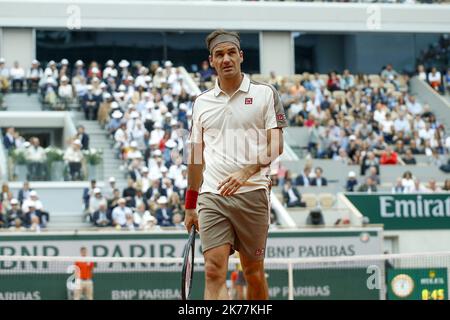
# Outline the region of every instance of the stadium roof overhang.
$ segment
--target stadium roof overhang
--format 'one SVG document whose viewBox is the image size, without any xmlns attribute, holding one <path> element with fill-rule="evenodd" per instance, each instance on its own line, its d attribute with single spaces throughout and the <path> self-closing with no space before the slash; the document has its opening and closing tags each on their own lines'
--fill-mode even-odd
<svg viewBox="0 0 450 320">
<path fill-rule="evenodd" d="M 232 29 L 243 31 L 306 31 L 329 32 L 410 32 L 441 33 L 450 32 L 450 5 L 366 4 L 338 3 L 259 2 L 211 1 L 167 1 L 139 0 L 124 1 L 112 0 L 81 0 L 74 2 L 70 0 L 0 0 L 0 27 L 18 27 L 70 29 L 76 29 L 133 30 L 207 30 L 218 28 Z"/>
</svg>

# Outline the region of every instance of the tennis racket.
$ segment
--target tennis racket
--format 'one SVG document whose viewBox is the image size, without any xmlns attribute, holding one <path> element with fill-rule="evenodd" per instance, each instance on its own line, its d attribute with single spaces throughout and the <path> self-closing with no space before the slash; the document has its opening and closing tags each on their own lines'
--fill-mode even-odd
<svg viewBox="0 0 450 320">
<path fill-rule="evenodd" d="M 185 246 L 183 256 L 182 279 L 181 286 L 182 300 L 186 300 L 190 299 L 190 295 L 192 286 L 194 267 L 195 242 L 195 236 L 196 230 L 195 225 L 193 225 L 190 232 L 188 241 Z"/>
</svg>

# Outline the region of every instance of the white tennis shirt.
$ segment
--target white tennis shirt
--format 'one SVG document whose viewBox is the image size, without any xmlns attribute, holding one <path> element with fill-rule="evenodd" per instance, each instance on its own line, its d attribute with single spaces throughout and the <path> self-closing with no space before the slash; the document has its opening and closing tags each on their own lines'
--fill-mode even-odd
<svg viewBox="0 0 450 320">
<path fill-rule="evenodd" d="M 204 148 L 203 152 L 204 162 L 203 182 L 199 193 L 209 192 L 219 194 L 218 184 L 231 174 L 251 164 L 257 164 L 257 155 L 267 148 L 267 138 L 266 133 L 268 129 L 287 127 L 287 122 L 283 106 L 276 90 L 271 85 L 251 81 L 248 75 L 244 75 L 240 87 L 231 97 L 221 90 L 217 80 L 215 87 L 199 95 L 195 101 L 193 108 L 192 125 L 189 142 L 194 143 L 201 143 L 203 136 Z M 269 189 L 270 179 L 267 175 L 268 170 L 263 170 L 249 178 L 246 184 L 238 189 L 235 193 L 242 193 L 260 189 Z"/>
</svg>

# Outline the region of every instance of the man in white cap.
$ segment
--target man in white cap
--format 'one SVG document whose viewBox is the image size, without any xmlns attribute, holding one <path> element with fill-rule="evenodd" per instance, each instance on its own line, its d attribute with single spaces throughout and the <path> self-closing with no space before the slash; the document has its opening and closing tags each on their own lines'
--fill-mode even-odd
<svg viewBox="0 0 450 320">
<path fill-rule="evenodd" d="M 5 223 L 4 227 L 8 227 L 15 226 L 16 222 L 16 219 L 19 219 L 22 223 L 23 225 L 24 220 L 24 216 L 23 212 L 20 208 L 20 205 L 18 200 L 14 198 L 10 200 L 11 208 L 6 213 L 6 215 L 4 223 Z"/>
<path fill-rule="evenodd" d="M 74 92 L 71 84 L 69 84 L 69 80 L 67 76 L 62 76 L 60 80 L 60 85 L 58 88 L 58 95 L 66 110 L 68 109 L 68 104 L 72 101 L 74 96 Z"/>
<path fill-rule="evenodd" d="M 114 190 L 117 188 L 116 183 L 116 178 L 112 176 L 110 178 L 109 176 L 108 183 L 109 184 L 104 190 L 104 196 L 108 202 L 112 200 L 114 196 Z"/>
<path fill-rule="evenodd" d="M 99 210 L 101 204 L 107 206 L 107 201 L 105 197 L 103 195 L 100 188 L 96 187 L 93 191 L 93 196 L 90 197 L 89 202 L 89 206 L 88 210 L 90 217 L 90 221 L 92 221 L 92 218 L 95 211 Z"/>
<path fill-rule="evenodd" d="M 86 120 L 97 120 L 97 116 L 100 102 L 98 99 L 98 96 L 95 95 L 93 91 L 93 86 L 88 84 L 87 89 L 87 93 L 83 96 L 82 101 L 82 107 L 84 111 Z"/>
<path fill-rule="evenodd" d="M 264 259 L 269 226 L 270 208 L 270 190 L 271 182 L 268 174 L 271 164 L 283 151 L 283 128 L 287 126 L 286 118 L 279 94 L 272 86 L 251 81 L 249 77 L 241 72 L 241 65 L 245 57 L 240 46 L 240 38 L 237 33 L 220 30 L 215 30 L 206 37 L 206 44 L 210 53 L 209 62 L 219 75 L 215 87 L 198 96 L 195 102 L 192 127 L 189 139 L 190 144 L 188 166 L 188 188 L 185 199 L 185 225 L 189 232 L 194 224 L 200 232 L 202 249 L 205 260 L 205 299 L 229 299 L 226 283 L 229 256 L 238 250 L 247 285 L 247 298 L 265 300 L 269 297 L 264 268 Z M 197 198 L 200 212 L 197 216 Z"/>
<path fill-rule="evenodd" d="M 25 79 L 25 70 L 20 66 L 18 61 L 15 61 L 13 66 L 10 70 L 10 75 L 12 83 L 12 86 L 13 92 L 22 92 L 23 87 L 23 83 Z"/>
<path fill-rule="evenodd" d="M 44 75 L 42 68 L 40 68 L 39 63 L 40 62 L 35 59 L 31 62 L 31 66 L 28 70 L 26 78 L 27 78 L 27 93 L 29 96 L 32 92 L 36 92 L 38 91 L 39 83 L 41 79 Z"/>
<path fill-rule="evenodd" d="M 115 207 L 112 212 L 113 225 L 117 227 L 125 227 L 127 222 L 127 215 L 132 215 L 132 210 L 128 207 L 126 205 L 126 201 L 123 197 L 118 200 L 118 206 Z"/>
<path fill-rule="evenodd" d="M 64 154 L 64 160 L 68 163 L 69 167 L 70 176 L 72 181 L 81 180 L 81 173 L 82 161 L 84 157 L 84 156 L 81 150 L 82 145 L 80 140 L 79 139 L 75 139 L 71 145 L 66 150 Z"/>
<path fill-rule="evenodd" d="M 118 74 L 118 72 L 116 68 L 114 67 L 115 65 L 113 60 L 108 60 L 106 63 L 106 67 L 103 72 L 103 79 L 113 78 L 117 78 Z"/>
<path fill-rule="evenodd" d="M 158 221 L 158 225 L 162 226 L 163 227 L 173 226 L 172 218 L 173 214 L 173 213 L 172 209 L 167 207 L 168 201 L 166 196 L 160 196 L 157 201 L 157 203 L 159 207 L 156 211 L 156 217 Z"/>
</svg>

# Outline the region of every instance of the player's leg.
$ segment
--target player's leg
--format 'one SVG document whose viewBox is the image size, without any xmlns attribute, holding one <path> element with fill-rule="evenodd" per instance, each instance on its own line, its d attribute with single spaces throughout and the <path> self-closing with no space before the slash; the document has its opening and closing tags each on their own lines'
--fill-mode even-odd
<svg viewBox="0 0 450 320">
<path fill-rule="evenodd" d="M 204 252 L 205 262 L 205 289 L 204 296 L 205 300 L 211 300 L 215 299 L 224 300 L 228 300 L 229 297 L 226 285 L 226 279 L 228 263 L 228 259 L 230 252 L 230 244 L 226 244 L 208 250 Z"/>
<path fill-rule="evenodd" d="M 226 283 L 226 277 L 228 266 L 228 256 L 233 253 L 232 247 L 235 239 L 233 228 L 227 216 L 230 211 L 227 204 L 227 199 L 219 195 L 206 193 L 199 196 L 198 201 L 199 209 L 198 211 L 201 243 L 205 260 L 205 299 L 229 299 Z"/>
<path fill-rule="evenodd" d="M 247 300 L 268 300 L 268 287 L 267 282 L 265 277 L 264 266 L 264 260 L 255 260 L 246 256 L 243 252 L 240 256 L 241 263 L 244 271 L 244 275 L 247 283 Z"/>
<path fill-rule="evenodd" d="M 88 280 L 87 282 L 86 280 L 86 286 L 85 291 L 86 289 L 85 295 L 87 300 L 93 300 L 93 282 L 92 280 Z"/>
</svg>

